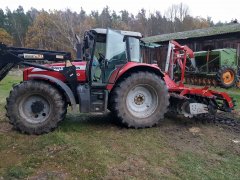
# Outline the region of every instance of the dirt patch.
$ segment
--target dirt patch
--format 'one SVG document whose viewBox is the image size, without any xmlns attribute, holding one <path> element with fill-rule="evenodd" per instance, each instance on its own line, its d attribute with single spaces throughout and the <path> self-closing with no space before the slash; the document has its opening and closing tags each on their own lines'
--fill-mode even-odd
<svg viewBox="0 0 240 180">
<path fill-rule="evenodd" d="M 0 134 L 3 134 L 12 130 L 12 124 L 11 126 L 8 122 L 2 121 L 0 123 Z"/>
<path fill-rule="evenodd" d="M 226 152 L 226 151 L 231 153 L 238 154 L 240 153 L 240 143 L 234 143 L 239 140 L 239 133 L 234 131 L 229 128 L 225 128 L 221 126 L 218 126 L 214 124 L 208 124 L 194 123 L 190 121 L 180 122 L 176 123 L 176 119 L 169 122 L 161 126 L 161 131 L 163 131 L 166 138 L 168 142 L 169 146 L 175 150 L 183 152 L 192 152 L 210 156 L 209 151 L 215 154 L 220 154 Z"/>
<path fill-rule="evenodd" d="M 49 171 L 51 172 L 39 172 L 36 176 L 30 177 L 29 176 L 28 180 L 44 180 L 53 179 L 64 180 L 68 179 L 68 174 L 66 173 L 54 171 Z"/>
<path fill-rule="evenodd" d="M 130 179 L 156 179 L 152 177 L 164 177 L 168 176 L 171 177 L 173 173 L 170 167 L 166 167 L 156 166 L 149 164 L 148 161 L 144 160 L 144 158 L 139 156 L 130 156 L 125 160 L 121 163 L 113 166 L 109 166 L 107 174 L 103 179 L 107 180 Z"/>
<path fill-rule="evenodd" d="M 143 174 L 147 174 L 147 162 L 141 158 L 139 157 L 128 157 L 127 159 L 120 164 L 113 166 L 109 167 L 107 175 L 104 179 L 110 180 L 111 179 L 123 179 L 127 177 L 142 177 L 139 175 Z"/>
<path fill-rule="evenodd" d="M 240 134 L 228 128 L 220 127 L 222 126 L 216 127 L 217 126 L 210 128 L 208 127 L 204 128 L 204 134 L 206 134 L 206 138 L 204 140 L 209 143 L 212 147 L 218 147 L 218 154 L 223 154 L 226 152 L 234 153 L 235 154 L 240 155 L 240 143 L 234 143 L 234 141 L 238 141 L 240 136 Z"/>
<path fill-rule="evenodd" d="M 190 129 L 189 127 L 189 132 L 190 132 L 195 135 L 195 134 L 199 134 L 201 130 L 200 128 L 196 127 L 191 127 Z"/>
<path fill-rule="evenodd" d="M 62 165 L 53 161 L 49 162 L 51 161 L 47 162 L 45 161 L 41 166 L 37 168 L 37 171 L 31 176 L 26 179 L 31 180 L 47 180 L 51 179 L 62 180 L 66 180 L 71 179 L 71 175 L 65 169 Z"/>
<path fill-rule="evenodd" d="M 62 151 L 64 151 L 69 147 L 66 145 L 59 145 L 53 144 L 55 145 L 47 146 L 44 150 L 44 154 L 48 157 L 52 158 L 53 157 L 58 153 Z"/>
<path fill-rule="evenodd" d="M 173 149 L 177 151 L 189 151 L 198 152 L 202 153 L 204 149 L 204 142 L 202 139 L 202 134 L 199 132 L 203 131 L 198 127 L 194 127 L 195 129 L 199 129 L 198 131 L 194 131 L 193 133 L 193 127 L 189 126 L 191 127 L 185 126 L 187 127 L 180 125 L 172 125 L 171 127 L 167 127 L 163 128 L 164 130 L 165 136 L 168 142 L 169 146 Z"/>
</svg>

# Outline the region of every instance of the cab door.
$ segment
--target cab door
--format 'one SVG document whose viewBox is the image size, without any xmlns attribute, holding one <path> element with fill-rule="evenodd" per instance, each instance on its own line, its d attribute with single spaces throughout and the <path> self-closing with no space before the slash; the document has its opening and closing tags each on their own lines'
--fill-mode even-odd
<svg viewBox="0 0 240 180">
<path fill-rule="evenodd" d="M 126 42 L 124 39 L 124 35 L 110 29 L 107 30 L 107 35 L 106 54 L 105 60 L 103 67 L 103 73 L 102 71 L 103 77 L 103 82 L 107 84 L 112 73 L 116 70 L 118 66 L 123 65 L 127 63 L 127 59 Z"/>
</svg>

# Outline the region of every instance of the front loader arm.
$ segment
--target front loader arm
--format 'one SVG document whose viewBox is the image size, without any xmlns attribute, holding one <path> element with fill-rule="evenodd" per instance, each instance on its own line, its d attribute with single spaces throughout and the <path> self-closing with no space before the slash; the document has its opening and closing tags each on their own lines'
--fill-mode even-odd
<svg viewBox="0 0 240 180">
<path fill-rule="evenodd" d="M 35 67 L 51 71 L 54 71 L 54 69 L 41 65 L 28 62 L 31 61 L 46 60 L 54 62 L 70 60 L 72 55 L 68 52 L 55 51 L 41 50 L 36 49 L 24 48 L 8 47 L 4 44 L 0 43 L 0 80 L 2 80 L 13 67 L 18 64 Z"/>
</svg>

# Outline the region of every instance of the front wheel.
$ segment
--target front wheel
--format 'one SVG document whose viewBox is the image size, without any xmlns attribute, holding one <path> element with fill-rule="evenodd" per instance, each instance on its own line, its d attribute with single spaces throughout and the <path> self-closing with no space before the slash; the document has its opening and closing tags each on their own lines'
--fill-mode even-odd
<svg viewBox="0 0 240 180">
<path fill-rule="evenodd" d="M 13 125 L 15 129 L 19 130 L 24 133 L 33 134 L 40 134 L 47 133 L 56 128 L 59 122 L 64 119 L 67 111 L 65 102 L 62 95 L 60 93 L 54 86 L 45 82 L 37 81 L 26 81 L 14 87 L 7 99 L 7 106 L 6 104 L 7 115 L 9 119 L 11 124 Z"/>
<path fill-rule="evenodd" d="M 118 85 L 115 89 L 114 102 L 114 110 L 119 119 L 125 124 L 129 127 L 140 128 L 151 127 L 158 123 L 159 120 L 163 118 L 169 104 L 169 97 L 167 89 L 165 84 L 160 77 L 152 73 L 146 72 L 140 72 L 132 74 Z"/>
</svg>

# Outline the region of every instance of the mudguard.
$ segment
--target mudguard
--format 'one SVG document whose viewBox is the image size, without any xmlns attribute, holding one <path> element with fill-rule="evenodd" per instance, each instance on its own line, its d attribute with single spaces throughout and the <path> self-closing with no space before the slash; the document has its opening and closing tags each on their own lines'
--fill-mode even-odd
<svg viewBox="0 0 240 180">
<path fill-rule="evenodd" d="M 47 75 L 42 75 L 42 74 L 40 75 L 36 74 L 32 75 L 34 74 L 28 76 L 30 80 L 31 79 L 42 79 L 49 80 L 60 86 L 62 89 L 66 94 L 71 104 L 72 110 L 75 112 L 77 112 L 77 106 L 76 102 L 75 97 L 71 89 L 63 82 L 58 79 Z"/>
<path fill-rule="evenodd" d="M 110 77 L 109 82 L 108 86 L 107 84 L 107 89 L 110 91 L 117 82 L 118 81 L 126 74 L 131 72 L 144 71 L 152 72 L 160 76 L 161 77 L 165 76 L 164 75 L 160 68 L 155 64 L 138 63 L 134 62 L 128 62 L 128 63 L 122 66 L 120 66 L 116 67 L 116 69 L 112 74 Z"/>
</svg>

